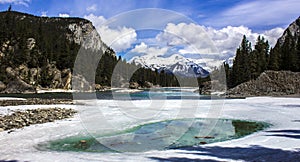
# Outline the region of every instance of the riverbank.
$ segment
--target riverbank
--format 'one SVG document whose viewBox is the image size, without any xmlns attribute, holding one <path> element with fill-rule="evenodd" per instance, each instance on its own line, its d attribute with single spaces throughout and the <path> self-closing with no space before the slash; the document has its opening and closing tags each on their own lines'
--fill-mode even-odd
<svg viewBox="0 0 300 162">
<path fill-rule="evenodd" d="M 0 115 L 0 132 L 9 130 L 14 129 L 19 129 L 28 126 L 36 124 L 41 124 L 49 122 L 53 122 L 56 120 L 60 120 L 73 117 L 73 116 L 76 112 L 76 111 L 72 109 L 59 108 L 55 107 L 57 108 L 53 108 L 39 109 L 41 108 L 31 110 L 27 110 L 19 111 L 21 110 L 14 111 L 10 114 L 3 115 Z"/>
<path fill-rule="evenodd" d="M 33 98 L 29 98 L 25 99 L 21 98 L 0 98 L 0 106 L 10 106 L 27 105 L 45 105 L 62 104 L 74 104 L 73 100 L 71 99 L 49 99 Z"/>
<path fill-rule="evenodd" d="M 300 125 L 299 118 L 299 107 L 300 99 L 296 98 L 252 97 L 243 100 L 225 100 L 223 107 L 220 107 L 221 112 L 212 114 L 208 117 L 208 113 L 220 100 L 214 102 L 210 100 L 169 100 L 163 101 L 162 107 L 157 107 L 157 104 L 150 105 L 147 100 L 125 101 L 103 100 L 97 100 L 97 109 L 92 109 L 93 107 L 89 105 L 62 105 L 58 107 L 74 108 L 81 115 L 77 115 L 67 120 L 60 120 L 53 122 L 28 126 L 9 134 L 2 132 L 0 134 L 0 160 L 42 161 L 117 161 L 121 159 L 127 161 L 179 160 L 194 161 L 198 160 L 215 161 L 294 161 L 300 158 L 299 150 L 297 151 L 300 145 L 299 134 L 299 129 Z M 266 122 L 273 125 L 266 130 L 252 134 L 243 138 L 227 141 L 198 146 L 172 150 L 154 151 L 135 153 L 107 153 L 103 154 L 72 152 L 62 152 L 40 149 L 39 144 L 76 135 L 90 135 L 88 122 L 94 123 L 94 126 L 106 126 L 110 123 L 115 126 L 120 126 L 128 119 L 124 111 L 132 115 L 150 115 L 159 112 L 158 116 L 144 118 L 148 122 L 159 121 L 171 118 L 176 118 L 180 110 L 199 118 L 205 118 L 209 117 L 213 118 L 236 119 Z M 10 106 L 0 108 L 13 110 L 22 109 L 48 107 L 40 105 L 32 105 L 30 106 Z M 105 116 L 94 121 L 84 120 L 84 117 L 92 117 L 98 113 L 105 114 Z M 184 108 L 180 105 L 187 103 Z M 132 105 L 139 105 L 139 107 L 132 107 Z M 198 110 L 195 114 L 195 106 Z M 135 124 L 143 124 L 143 121 Z"/>
</svg>

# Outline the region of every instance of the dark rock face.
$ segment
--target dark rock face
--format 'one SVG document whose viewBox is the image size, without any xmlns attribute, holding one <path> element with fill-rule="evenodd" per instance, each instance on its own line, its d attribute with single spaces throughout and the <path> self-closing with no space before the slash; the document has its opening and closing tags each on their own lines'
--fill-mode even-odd
<svg viewBox="0 0 300 162">
<path fill-rule="evenodd" d="M 299 94 L 300 92 L 300 72 L 280 71 L 266 71 L 261 74 L 256 80 L 251 80 L 245 83 L 243 83 L 229 90 L 228 89 L 227 95 L 230 96 L 239 96 L 243 97 L 252 96 L 279 96 L 284 95 Z"/>
<path fill-rule="evenodd" d="M 102 41 L 100 36 L 91 22 L 87 20 L 79 18 L 56 18 L 40 17 L 18 12 L 12 11 L 10 12 L 0 12 L 0 21 L 2 32 L 0 42 L 0 76 L 1 80 L 7 87 L 1 84 L 0 87 L 0 92 L 11 93 L 21 93 L 34 92 L 36 88 L 45 89 L 71 89 L 72 76 L 73 76 L 71 68 L 73 68 L 76 57 L 80 48 L 94 51 L 98 53 L 104 53 L 108 47 Z M 84 87 L 84 90 L 90 90 L 91 86 L 89 87 Z M 113 51 L 111 54 L 114 55 Z"/>
<path fill-rule="evenodd" d="M 35 124 L 40 124 L 54 121 L 72 117 L 76 112 L 76 111 L 71 109 L 57 108 L 51 108 L 47 109 L 37 109 L 31 110 L 19 111 L 15 112 L 10 115 L 0 116 L 0 131 L 5 130 L 16 129 Z"/>
</svg>

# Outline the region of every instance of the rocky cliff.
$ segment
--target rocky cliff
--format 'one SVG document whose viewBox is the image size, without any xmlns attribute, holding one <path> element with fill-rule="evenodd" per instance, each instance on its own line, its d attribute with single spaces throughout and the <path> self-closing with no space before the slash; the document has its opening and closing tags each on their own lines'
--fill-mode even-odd
<svg viewBox="0 0 300 162">
<path fill-rule="evenodd" d="M 0 12 L 0 91 L 10 93 L 35 92 L 37 88 L 50 88 L 55 89 L 59 88 L 66 89 L 71 89 L 72 70 L 78 52 L 80 48 L 87 49 L 102 54 L 108 49 L 114 56 L 114 52 L 110 49 L 102 42 L 101 38 L 90 21 L 79 18 L 57 18 L 39 17 L 27 14 L 10 11 L 8 12 Z M 85 88 L 89 90 L 93 88 L 90 86 Z M 83 80 L 82 76 L 77 76 Z"/>
<path fill-rule="evenodd" d="M 285 95 L 300 94 L 300 72 L 282 71 L 265 71 L 256 79 L 241 84 L 232 89 L 228 90 L 227 95 L 230 97 L 238 97 L 259 96 L 280 96 Z"/>
</svg>

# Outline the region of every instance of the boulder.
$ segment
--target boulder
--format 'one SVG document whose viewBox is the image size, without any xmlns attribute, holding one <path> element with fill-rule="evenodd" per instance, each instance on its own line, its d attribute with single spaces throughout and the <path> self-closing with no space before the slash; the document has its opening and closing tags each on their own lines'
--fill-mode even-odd
<svg viewBox="0 0 300 162">
<path fill-rule="evenodd" d="M 0 80 L 0 92 L 6 89 L 6 85 L 2 82 Z"/>
<path fill-rule="evenodd" d="M 131 89 L 137 89 L 141 86 L 136 82 L 130 82 L 129 87 Z"/>
<path fill-rule="evenodd" d="M 73 81 L 72 79 L 72 89 L 80 92 L 89 92 L 94 90 L 94 89 L 91 83 L 85 79 L 85 77 L 81 75 L 76 75 L 72 77 Z"/>
<path fill-rule="evenodd" d="M 95 84 L 95 90 L 98 91 L 102 91 L 104 88 L 99 84 Z"/>
<path fill-rule="evenodd" d="M 22 80 L 18 78 L 17 78 L 12 81 L 10 81 L 7 85 L 5 91 L 4 89 L 4 93 L 36 93 L 36 89 L 32 86 L 28 84 Z"/>
<path fill-rule="evenodd" d="M 64 69 L 61 73 L 63 89 L 67 90 L 71 89 L 71 85 L 72 77 L 71 70 L 69 69 Z"/>
<path fill-rule="evenodd" d="M 144 87 L 145 88 L 152 88 L 153 87 L 153 83 L 146 81 L 145 80 Z"/>
</svg>

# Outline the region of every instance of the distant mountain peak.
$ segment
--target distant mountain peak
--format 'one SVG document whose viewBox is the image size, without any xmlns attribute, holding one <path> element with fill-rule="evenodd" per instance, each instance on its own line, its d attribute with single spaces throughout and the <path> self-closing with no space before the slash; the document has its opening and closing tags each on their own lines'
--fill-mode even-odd
<svg viewBox="0 0 300 162">
<path fill-rule="evenodd" d="M 168 57 L 159 57 L 139 56 L 133 57 L 129 62 L 134 64 L 139 65 L 145 68 L 148 68 L 154 70 L 158 70 L 159 72 L 164 71 L 168 73 L 173 73 L 173 74 L 185 77 L 207 77 L 209 74 L 209 72 L 203 68 L 203 67 L 196 63 L 192 60 L 184 57 L 178 54 L 175 54 Z"/>
</svg>

